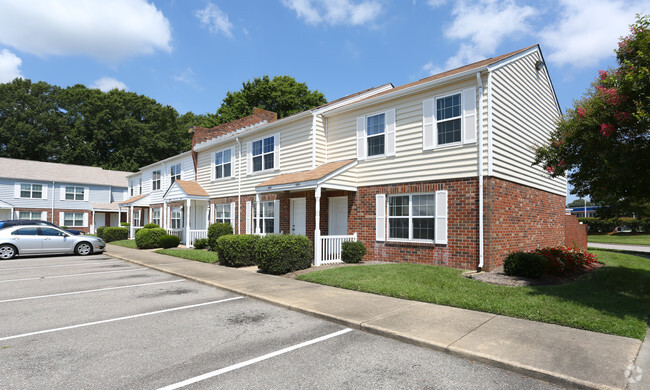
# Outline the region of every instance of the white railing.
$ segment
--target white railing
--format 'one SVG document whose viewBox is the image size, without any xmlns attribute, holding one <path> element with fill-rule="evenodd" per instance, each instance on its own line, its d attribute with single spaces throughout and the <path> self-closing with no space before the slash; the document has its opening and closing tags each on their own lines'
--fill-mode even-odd
<svg viewBox="0 0 650 390">
<path fill-rule="evenodd" d="M 189 242 L 187 245 L 188 247 L 192 247 L 196 239 L 204 238 L 208 238 L 207 229 L 202 229 L 204 230 L 190 230 L 189 233 Z"/>
<path fill-rule="evenodd" d="M 167 231 L 168 235 L 171 235 L 179 237 L 180 241 L 183 242 L 184 242 L 184 229 L 180 228 L 172 229 L 170 227 Z"/>
<path fill-rule="evenodd" d="M 317 253 L 316 254 L 315 265 L 324 265 L 328 264 L 341 263 L 341 251 L 343 242 L 352 241 L 357 241 L 357 232 L 352 235 L 334 235 L 320 236 L 320 244 L 316 249 Z"/>
</svg>

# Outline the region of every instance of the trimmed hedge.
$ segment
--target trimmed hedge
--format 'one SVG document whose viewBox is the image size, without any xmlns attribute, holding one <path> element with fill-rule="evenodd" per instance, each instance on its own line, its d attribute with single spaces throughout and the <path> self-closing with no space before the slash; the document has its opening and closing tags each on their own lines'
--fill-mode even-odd
<svg viewBox="0 0 650 390">
<path fill-rule="evenodd" d="M 97 237 L 102 238 L 103 238 L 103 233 L 106 228 L 106 226 L 101 226 L 96 229 L 96 233 Z"/>
<path fill-rule="evenodd" d="M 255 249 L 256 243 L 259 241 L 260 237 L 255 235 L 234 235 L 230 234 L 219 237 L 216 243 L 216 248 L 219 258 L 219 264 L 224 266 L 235 267 L 251 266 L 256 264 Z M 213 246 L 211 250 L 215 250 Z"/>
<path fill-rule="evenodd" d="M 103 231 L 103 238 L 106 243 L 114 241 L 124 240 L 128 239 L 129 233 L 129 228 L 125 227 L 106 227 Z"/>
<path fill-rule="evenodd" d="M 123 227 L 130 227 L 130 223 L 128 222 L 122 222 L 119 224 Z"/>
<path fill-rule="evenodd" d="M 207 245 L 209 246 L 212 251 L 217 251 L 217 240 L 221 237 L 227 235 L 233 235 L 233 230 L 232 226 L 228 223 L 213 223 L 208 228 L 208 241 Z"/>
<path fill-rule="evenodd" d="M 272 274 L 285 274 L 293 271 L 310 268 L 313 258 L 313 248 L 312 243 L 307 237 L 299 235 L 269 235 L 260 239 L 255 246 L 255 256 L 258 266 L 262 272 Z"/>
<path fill-rule="evenodd" d="M 164 249 L 176 247 L 180 244 L 180 238 L 176 236 L 170 235 L 165 234 L 160 237 L 159 241 L 160 247 L 164 248 Z"/>
<path fill-rule="evenodd" d="M 157 224 L 153 223 L 148 223 L 143 226 L 144 229 L 150 229 L 159 228 L 161 227 Z"/>
<path fill-rule="evenodd" d="M 140 249 L 149 249 L 156 248 L 160 247 L 160 238 L 167 234 L 166 230 L 161 228 L 145 228 L 138 230 L 135 234 L 135 238 L 136 246 Z"/>
<path fill-rule="evenodd" d="M 548 267 L 548 262 L 546 258 L 538 254 L 529 252 L 520 252 L 522 251 L 510 253 L 504 260 L 504 272 L 508 275 L 525 276 L 523 277 L 537 278 L 541 277 Z"/>
<path fill-rule="evenodd" d="M 594 233 L 601 232 L 605 233 L 614 232 L 617 227 L 629 227 L 634 232 L 638 232 L 642 231 L 646 232 L 650 232 L 650 218 L 603 218 L 590 217 L 586 218 L 578 218 L 579 221 L 587 225 L 589 233 Z"/>
<path fill-rule="evenodd" d="M 363 258 L 366 253 L 366 249 L 364 244 L 360 241 L 353 242 L 352 240 L 347 242 L 343 242 L 342 245 L 341 258 L 343 262 L 348 263 L 357 263 L 361 262 Z"/>
<path fill-rule="evenodd" d="M 199 239 L 195 239 L 193 245 L 195 249 L 205 249 L 207 246 L 208 248 L 208 239 L 206 238 L 197 238 Z"/>
</svg>

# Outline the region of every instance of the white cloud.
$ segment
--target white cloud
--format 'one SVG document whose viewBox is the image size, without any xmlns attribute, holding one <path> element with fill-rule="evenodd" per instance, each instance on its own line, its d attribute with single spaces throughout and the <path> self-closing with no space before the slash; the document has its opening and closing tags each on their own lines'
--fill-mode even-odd
<svg viewBox="0 0 650 390">
<path fill-rule="evenodd" d="M 3 48 L 0 52 L 0 83 L 12 82 L 16 78 L 22 78 L 20 67 L 23 61 L 13 53 Z"/>
<path fill-rule="evenodd" d="M 216 34 L 221 32 L 227 36 L 232 38 L 232 30 L 233 26 L 228 17 L 220 8 L 213 3 L 209 2 L 204 9 L 196 11 L 195 15 L 200 21 L 202 26 L 208 29 L 211 33 Z"/>
<path fill-rule="evenodd" d="M 426 72 L 430 75 L 432 75 L 443 72 L 445 70 L 441 67 L 437 66 L 431 61 L 426 64 L 422 66 L 422 70 Z"/>
<path fill-rule="evenodd" d="M 316 25 L 323 23 L 331 25 L 340 25 L 344 24 L 355 25 L 362 25 L 373 22 L 379 15 L 382 11 L 381 5 L 376 1 L 364 1 L 359 3 L 355 3 L 351 0 L 283 0 L 283 4 L 296 12 L 297 16 L 309 24 Z"/>
<path fill-rule="evenodd" d="M 447 2 L 447 0 L 428 0 L 427 3 L 430 6 L 434 8 L 439 7 L 446 4 Z"/>
<path fill-rule="evenodd" d="M 40 56 L 55 55 L 85 55 L 104 61 L 115 61 L 122 58 L 151 53 L 157 50 L 171 52 L 171 28 L 168 19 L 153 5 L 144 0 L 113 0 L 109 1 L 79 0 L 54 1 L 48 0 L 32 0 L 28 1 L 0 0 L 0 42 L 22 51 Z"/>
<path fill-rule="evenodd" d="M 177 75 L 171 76 L 174 80 L 190 84 L 193 84 L 195 81 L 195 74 L 193 70 L 189 67 L 184 70 L 184 71 Z"/>
<path fill-rule="evenodd" d="M 556 23 L 546 26 L 540 34 L 542 46 L 551 49 L 545 59 L 558 65 L 568 65 L 580 68 L 596 65 L 602 60 L 613 55 L 613 51 L 617 46 L 618 38 L 628 34 L 628 26 L 636 20 L 635 14 L 644 10 L 650 10 L 650 1 L 629 1 L 591 0 L 587 3 L 582 4 L 571 0 L 560 0 L 561 8 L 557 13 L 562 16 Z"/>
<path fill-rule="evenodd" d="M 94 84 L 89 88 L 95 88 L 99 89 L 104 92 L 107 92 L 114 89 L 124 90 L 128 89 L 127 88 L 126 84 L 114 78 L 108 77 L 102 77 L 94 82 Z"/>
</svg>

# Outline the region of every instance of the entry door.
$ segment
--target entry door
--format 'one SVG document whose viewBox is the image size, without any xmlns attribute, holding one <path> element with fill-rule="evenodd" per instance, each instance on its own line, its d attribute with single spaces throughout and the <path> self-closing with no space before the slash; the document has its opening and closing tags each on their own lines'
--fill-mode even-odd
<svg viewBox="0 0 650 390">
<path fill-rule="evenodd" d="M 306 198 L 292 198 L 290 205 L 290 234 L 302 235 L 306 236 Z"/>
<path fill-rule="evenodd" d="M 348 235 L 347 222 L 347 211 L 348 201 L 347 197 L 329 197 L 329 214 L 328 235 Z"/>
</svg>

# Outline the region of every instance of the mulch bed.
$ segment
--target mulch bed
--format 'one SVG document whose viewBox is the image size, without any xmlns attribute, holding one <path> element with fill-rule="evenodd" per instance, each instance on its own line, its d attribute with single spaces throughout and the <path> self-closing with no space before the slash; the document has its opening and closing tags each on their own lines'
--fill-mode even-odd
<svg viewBox="0 0 650 390">
<path fill-rule="evenodd" d="M 552 275 L 546 274 L 538 279 L 529 278 L 518 276 L 510 276 L 505 274 L 503 270 L 503 266 L 498 267 L 489 272 L 467 272 L 463 276 L 476 280 L 488 283 L 509 286 L 526 286 L 553 285 L 567 283 L 575 280 L 581 276 L 605 265 L 596 261 L 595 263 L 587 264 L 571 272 L 561 275 Z"/>
</svg>

